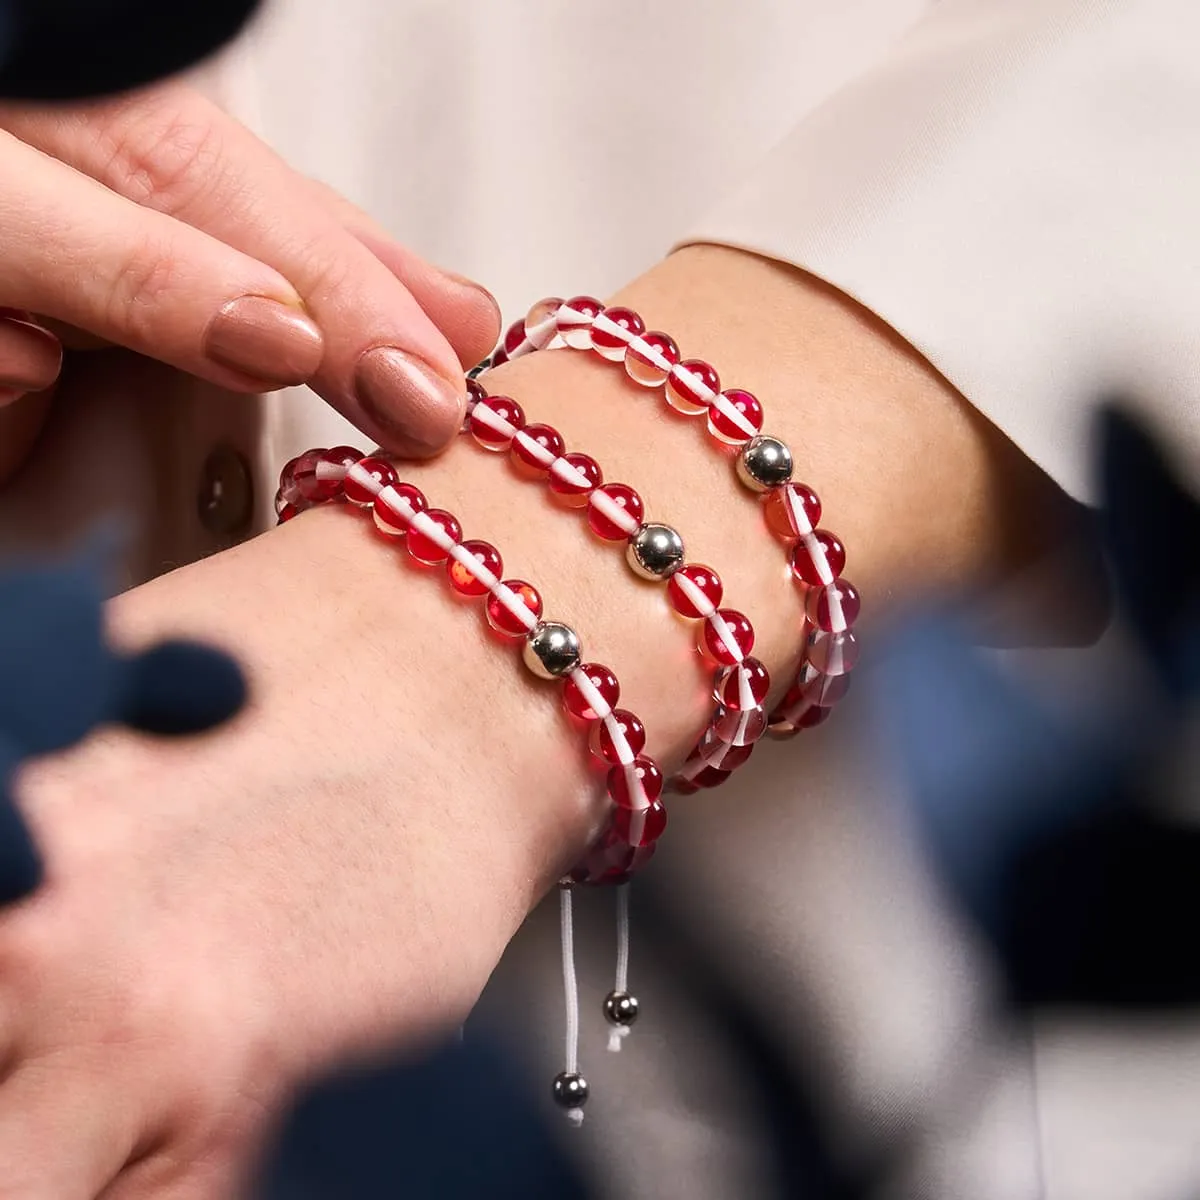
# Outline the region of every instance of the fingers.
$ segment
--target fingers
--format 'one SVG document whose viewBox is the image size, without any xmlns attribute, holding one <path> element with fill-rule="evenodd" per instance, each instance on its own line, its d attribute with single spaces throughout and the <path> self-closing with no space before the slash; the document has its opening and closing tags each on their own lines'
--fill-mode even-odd
<svg viewBox="0 0 1200 1200">
<path fill-rule="evenodd" d="M 104 1088 L 74 1062 L 43 1059 L 23 1065 L 0 1085 L 0 1200 L 93 1200 L 123 1168 L 134 1148 L 135 1137 L 130 1126 L 122 1127 L 122 1105 L 112 1091 L 112 1079 Z"/>
<path fill-rule="evenodd" d="M 51 386 L 57 378 L 62 360 L 62 346 L 52 334 L 29 321 L 26 315 L 18 310 L 0 309 L 0 408 L 28 393 L 41 391 Z"/>
<path fill-rule="evenodd" d="M 323 205 L 402 282 L 451 343 L 462 365 L 469 368 L 482 360 L 495 346 L 501 331 L 501 316 L 499 306 L 490 292 L 473 282 L 439 269 L 393 239 L 382 226 L 332 188 L 320 181 L 310 180 L 310 184 Z M 487 303 L 464 302 L 464 288 L 483 296 Z"/>
<path fill-rule="evenodd" d="M 320 331 L 302 311 L 299 295 L 279 272 L 210 236 L 162 214 L 142 208 L 0 130 L 0 174 L 7 181 L 0 193 L 0 229 L 4 229 L 0 306 L 20 306 L 80 328 L 236 390 L 255 391 L 307 380 L 318 367 L 324 350 Z"/>
<path fill-rule="evenodd" d="M 403 282 L 342 225 L 302 179 L 248 131 L 194 92 L 174 85 L 93 106 L 71 117 L 37 112 L 4 113 L 3 122 L 22 137 L 140 204 L 173 216 L 281 272 L 295 287 L 326 338 L 326 355 L 310 384 L 351 419 L 397 453 L 432 454 L 456 433 L 465 399 L 464 380 L 453 348 Z M 491 312 L 486 295 L 459 286 L 445 305 Z"/>
</svg>

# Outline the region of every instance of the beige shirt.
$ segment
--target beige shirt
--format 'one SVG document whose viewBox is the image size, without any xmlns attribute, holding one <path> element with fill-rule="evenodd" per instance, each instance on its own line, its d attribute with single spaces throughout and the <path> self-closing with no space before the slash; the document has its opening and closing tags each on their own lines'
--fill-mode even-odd
<svg viewBox="0 0 1200 1200">
<path fill-rule="evenodd" d="M 511 317 L 541 295 L 609 292 L 682 240 L 719 240 L 803 265 L 864 302 L 918 347 L 983 411 L 1075 495 L 1089 496 L 1089 415 L 1099 392 L 1118 385 L 1136 392 L 1187 464 L 1200 469 L 1200 232 L 1200 10 L 1192 0 L 745 0 L 735 5 L 612 0 L 600 5 L 541 0 L 280 0 L 234 50 L 200 74 L 205 86 L 300 168 L 335 185 L 425 255 L 490 285 Z M 1032 1047 L 1012 1048 L 986 1031 L 984 973 L 966 936 L 941 909 L 887 803 L 893 784 L 872 777 L 853 753 L 853 704 L 837 728 L 805 745 L 801 786 L 790 754 L 765 752 L 717 796 L 699 798 L 655 868 L 730 962 L 756 1005 L 775 1019 L 797 1060 L 821 1066 L 833 1107 L 855 1117 L 863 1145 L 886 1144 L 896 1128 L 919 1129 L 912 1195 L 1064 1200 L 1178 1196 L 1200 1188 L 1200 1041 L 1160 1024 L 1149 1043 L 1099 1022 L 1068 1033 L 1041 1026 Z M 197 384 L 186 397 L 159 394 L 151 381 L 141 396 L 103 392 L 58 423 L 48 460 L 0 504 L 3 537 L 65 535 L 114 502 L 145 522 L 129 565 L 130 582 L 268 525 L 277 466 L 305 446 L 346 441 L 344 423 L 301 388 L 254 403 Z M 690 1007 L 651 947 L 635 943 L 634 972 L 648 1015 L 625 1054 L 606 1058 L 601 1030 L 585 1029 L 583 1055 L 597 1095 L 573 1148 L 594 1162 L 613 1196 L 726 1200 L 769 1195 L 755 1122 L 734 1059 Z M 499 1010 L 520 994 L 518 1044 L 543 1072 L 556 1070 L 560 1017 L 553 923 L 537 915 L 511 951 L 488 1002 Z M 586 945 L 608 946 L 606 899 L 597 896 L 581 916 Z M 605 954 L 583 964 L 585 995 L 607 991 Z M 72 472 L 74 504 L 63 502 L 63 465 Z M 803 1035 L 815 1019 L 825 1034 L 816 1048 Z"/>
</svg>

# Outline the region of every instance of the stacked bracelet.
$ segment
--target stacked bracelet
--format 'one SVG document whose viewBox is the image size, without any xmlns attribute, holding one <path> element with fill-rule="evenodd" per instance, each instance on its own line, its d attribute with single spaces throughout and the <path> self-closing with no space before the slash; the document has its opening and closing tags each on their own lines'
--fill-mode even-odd
<svg viewBox="0 0 1200 1200">
<path fill-rule="evenodd" d="M 768 529 L 787 544 L 791 575 L 804 587 L 807 633 L 804 657 L 792 686 L 766 720 L 769 733 L 786 737 L 821 723 L 848 688 L 848 673 L 857 662 L 858 646 L 853 629 L 861 605 L 857 589 L 842 576 L 846 551 L 837 536 L 820 527 L 821 501 L 809 485 L 792 481 L 793 455 L 783 440 L 763 434 L 764 410 L 756 396 L 742 388 L 722 388 L 716 369 L 701 359 L 684 359 L 675 341 L 665 333 L 648 330 L 638 313 L 621 306 L 606 307 L 594 297 L 581 296 L 565 301 L 553 297 L 536 303 L 524 320 L 512 324 L 490 362 L 491 367 L 538 350 L 563 346 L 594 353 L 606 360 L 623 366 L 628 378 L 642 387 L 659 389 L 672 409 L 687 416 L 705 415 L 709 436 L 721 446 L 739 448 L 734 464 L 739 482 L 762 498 L 762 509 Z M 716 785 L 728 778 L 731 742 L 727 736 L 736 721 L 747 722 L 745 714 L 728 717 L 722 729 L 712 725 L 672 783 L 676 791 Z M 739 736 L 746 739 L 755 731 L 746 728 Z"/>
<path fill-rule="evenodd" d="M 684 542 L 674 527 L 645 519 L 643 501 L 635 490 L 624 483 L 605 483 L 599 464 L 590 455 L 567 452 L 562 434 L 549 425 L 527 423 L 521 405 L 507 396 L 490 396 L 477 380 L 471 380 L 463 429 L 486 451 L 507 452 L 524 473 L 539 476 L 566 505 L 584 511 L 590 530 L 605 542 L 625 542 L 627 562 L 641 579 L 666 583 L 669 603 L 680 616 L 700 622 L 696 644 L 715 669 L 714 696 L 716 711 L 700 743 L 708 768 L 728 773 L 746 761 L 768 722 L 762 706 L 771 686 L 767 667 L 751 656 L 755 635 L 749 619 L 740 611 L 721 607 L 724 585 L 716 572 L 706 565 L 685 562 Z M 690 790 L 693 780 L 684 774 L 670 781 L 683 790 Z"/>
</svg>

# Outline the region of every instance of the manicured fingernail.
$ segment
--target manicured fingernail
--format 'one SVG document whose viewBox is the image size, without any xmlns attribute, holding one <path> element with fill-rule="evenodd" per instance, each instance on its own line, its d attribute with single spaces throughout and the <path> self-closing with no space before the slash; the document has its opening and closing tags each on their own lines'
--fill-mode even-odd
<svg viewBox="0 0 1200 1200">
<path fill-rule="evenodd" d="M 395 347 L 379 347 L 367 351 L 360 357 L 355 374 L 356 395 L 365 413 L 384 435 L 385 447 L 395 452 L 426 456 L 437 452 L 453 437 L 459 425 L 464 395 L 458 388 L 419 359 Z"/>
<path fill-rule="evenodd" d="M 501 323 L 502 316 L 501 309 L 493 294 L 479 283 L 453 272 L 444 270 L 443 274 L 453 283 L 466 291 L 472 293 L 489 308 L 497 325 Z"/>
<path fill-rule="evenodd" d="M 302 311 L 266 297 L 249 295 L 230 301 L 213 318 L 206 335 L 204 352 L 213 362 L 278 387 L 303 383 L 313 376 L 320 365 L 324 350 L 323 337 L 315 323 Z"/>
</svg>

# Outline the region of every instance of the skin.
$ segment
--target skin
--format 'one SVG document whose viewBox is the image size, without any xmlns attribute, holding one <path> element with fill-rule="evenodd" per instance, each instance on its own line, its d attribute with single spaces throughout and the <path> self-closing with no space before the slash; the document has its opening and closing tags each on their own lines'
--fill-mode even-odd
<svg viewBox="0 0 1200 1200">
<path fill-rule="evenodd" d="M 180 629 L 230 646 L 250 668 L 255 703 L 231 730 L 180 748 L 112 734 L 26 772 L 20 795 L 49 863 L 46 889 L 0 919 L 1 1196 L 33 1200 L 202 1200 L 234 1194 L 289 1089 L 327 1062 L 418 1039 L 462 1020 L 523 917 L 585 846 L 601 815 L 596 776 L 551 687 L 526 674 L 512 645 L 497 645 L 475 605 L 455 604 L 438 572 L 407 566 L 359 514 L 342 507 L 312 512 L 241 547 L 177 571 L 118 599 L 111 612 L 115 635 L 132 645 Z M 1007 578 L 1044 550 L 1069 509 L 1059 491 L 887 326 L 812 276 L 740 252 L 703 246 L 682 250 L 631 284 L 619 297 L 765 400 L 772 429 L 797 449 L 798 476 L 814 483 L 851 553 L 847 571 L 868 600 L 869 624 L 927 585 L 958 587 Z M 618 671 L 624 701 L 646 720 L 649 752 L 675 765 L 705 721 L 708 688 L 690 628 L 669 613 L 662 589 L 634 582 L 613 546 L 599 543 L 507 464 L 462 439 L 441 460 L 405 465 L 401 473 L 504 554 L 506 575 L 533 580 L 553 614 L 577 628 L 587 653 Z M 683 531 L 691 556 L 720 570 L 730 602 L 753 615 L 760 655 L 780 687 L 798 652 L 799 604 L 779 547 L 695 422 L 676 418 L 604 363 L 567 352 L 536 355 L 498 369 L 490 381 L 600 461 L 608 478 L 633 482 L 652 513 Z"/>
</svg>

